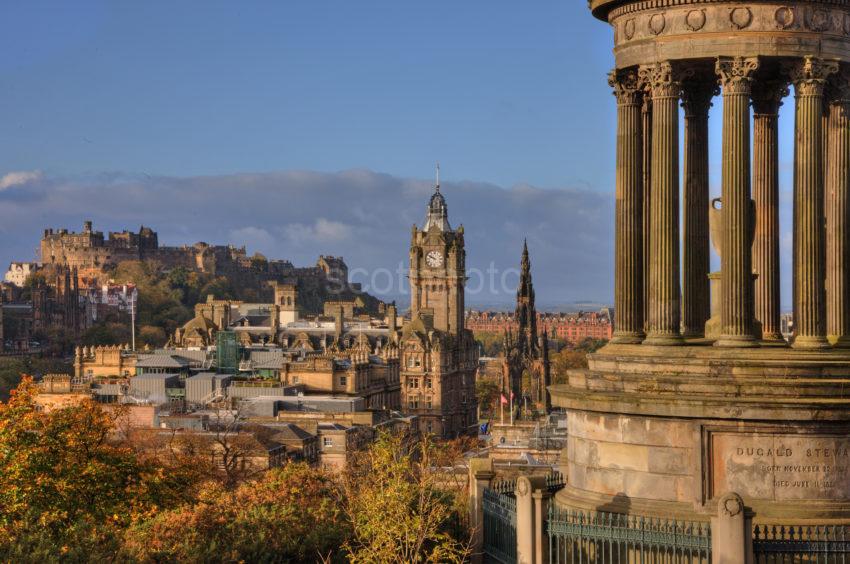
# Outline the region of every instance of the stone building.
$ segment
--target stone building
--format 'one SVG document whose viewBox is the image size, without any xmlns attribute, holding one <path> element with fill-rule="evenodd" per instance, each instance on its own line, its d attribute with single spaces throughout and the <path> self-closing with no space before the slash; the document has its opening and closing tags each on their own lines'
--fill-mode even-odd
<svg viewBox="0 0 850 564">
<path fill-rule="evenodd" d="M 802 561 L 845 534 L 850 524 L 850 351 L 850 266 L 848 262 L 850 193 L 850 1 L 590 0 L 591 13 L 614 29 L 616 67 L 609 78 L 617 103 L 617 137 L 615 253 L 615 304 L 617 319 L 612 343 L 589 357 L 589 369 L 570 371 L 567 383 L 550 387 L 553 404 L 567 409 L 570 438 L 562 462 L 567 484 L 554 498 L 558 509 L 582 512 L 600 511 L 636 519 L 655 517 L 710 525 L 713 562 L 759 562 L 792 536 L 802 542 L 781 545 L 791 560 Z M 794 89 L 793 258 L 793 334 L 787 342 L 779 330 L 778 109 L 789 94 Z M 709 274 L 708 112 L 716 95 L 722 95 L 722 187 L 711 231 L 720 253 L 720 272 Z M 684 140 L 680 148 L 680 104 L 683 109 Z M 566 544 L 557 544 L 561 559 L 568 558 Z M 706 537 L 692 533 L 688 541 L 703 543 Z"/>
<path fill-rule="evenodd" d="M 4 276 L 4 280 L 20 288 L 22 288 L 29 276 L 38 270 L 38 264 L 33 262 L 11 262 L 9 268 Z"/>
<path fill-rule="evenodd" d="M 605 308 L 599 311 L 582 311 L 571 313 L 545 312 L 536 312 L 536 324 L 539 330 L 545 331 L 551 339 L 559 339 L 572 344 L 577 344 L 586 339 L 610 340 L 613 335 L 613 328 L 612 317 Z M 486 311 L 479 311 L 469 310 L 466 316 L 465 324 L 476 336 L 480 333 L 492 333 L 503 334 L 508 331 L 515 333 L 518 329 L 518 322 L 514 312 Z"/>
<path fill-rule="evenodd" d="M 94 283 L 108 279 L 108 270 L 125 261 L 154 260 L 165 268 L 181 268 L 218 276 L 225 276 L 236 286 L 250 288 L 262 293 L 268 292 L 268 283 L 274 281 L 300 285 L 302 293 L 302 306 L 304 310 L 319 313 L 325 297 L 334 296 L 338 299 L 352 299 L 358 295 L 368 310 L 375 311 L 378 301 L 360 291 L 359 285 L 348 282 L 348 266 L 342 257 L 321 255 L 314 266 L 297 268 L 288 260 L 269 260 L 260 254 L 248 255 L 245 247 L 229 245 L 211 245 L 202 241 L 192 245 L 160 246 L 157 233 L 148 227 L 141 227 L 138 232 L 125 231 L 105 233 L 94 230 L 92 221 L 85 221 L 82 232 L 72 232 L 66 229 L 46 229 L 40 243 L 40 262 L 43 267 L 76 268 L 80 279 Z"/>
<path fill-rule="evenodd" d="M 32 325 L 33 331 L 42 332 L 58 328 L 68 331 L 73 338 L 78 338 L 82 331 L 88 327 L 89 318 L 86 314 L 86 302 L 80 292 L 79 275 L 77 267 L 61 267 L 50 270 L 55 275 L 49 280 L 39 279 L 31 288 L 32 310 Z"/>
<path fill-rule="evenodd" d="M 430 200 L 422 230 L 413 225 L 411 236 L 410 259 L 411 317 L 402 328 L 399 346 L 401 350 L 402 411 L 420 416 L 422 430 L 444 437 L 453 437 L 475 431 L 477 427 L 476 415 L 475 378 L 478 356 L 477 346 L 471 332 L 464 327 L 465 255 L 463 226 L 453 230 L 449 223 L 446 202 L 441 192 L 438 178 L 434 193 Z"/>
<path fill-rule="evenodd" d="M 521 263 L 520 281 L 517 290 L 517 299 L 515 317 L 517 324 L 516 332 L 509 330 L 505 333 L 505 353 L 503 369 L 504 377 L 502 389 L 504 393 L 511 393 L 522 403 L 530 403 L 530 407 L 536 407 L 545 412 L 551 407 L 546 389 L 551 382 L 550 377 L 549 350 L 548 336 L 545 328 L 538 335 L 537 322 L 538 318 L 535 306 L 535 298 L 527 243 L 524 242 Z"/>
</svg>

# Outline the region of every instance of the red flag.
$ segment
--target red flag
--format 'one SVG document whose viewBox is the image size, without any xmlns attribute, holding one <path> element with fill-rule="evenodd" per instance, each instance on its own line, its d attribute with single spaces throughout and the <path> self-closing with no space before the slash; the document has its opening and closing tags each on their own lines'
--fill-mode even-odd
<svg viewBox="0 0 850 564">
<path fill-rule="evenodd" d="M 503 393 L 502 395 L 501 393 L 501 404 L 503 405 L 508 404 L 508 400 Z"/>
</svg>

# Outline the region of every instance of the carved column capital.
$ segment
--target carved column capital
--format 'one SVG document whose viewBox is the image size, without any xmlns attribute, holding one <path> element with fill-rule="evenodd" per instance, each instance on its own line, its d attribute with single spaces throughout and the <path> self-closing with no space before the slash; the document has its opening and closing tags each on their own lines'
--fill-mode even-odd
<svg viewBox="0 0 850 564">
<path fill-rule="evenodd" d="M 720 91 L 718 85 L 714 82 L 702 80 L 687 80 L 682 82 L 682 107 L 684 110 L 685 117 L 707 116 L 709 109 L 712 105 L 711 101 L 714 96 L 719 95 Z"/>
<path fill-rule="evenodd" d="M 627 70 L 612 70 L 608 76 L 608 83 L 614 90 L 613 94 L 617 99 L 618 104 L 623 105 L 636 105 L 640 103 L 643 91 L 638 75 L 637 71 L 633 69 Z"/>
<path fill-rule="evenodd" d="M 756 115 L 776 115 L 781 106 L 783 98 L 789 95 L 788 81 L 784 80 L 755 80 L 752 84 L 751 92 L 753 109 Z"/>
<path fill-rule="evenodd" d="M 715 68 L 716 72 L 719 76 L 724 95 L 749 94 L 754 75 L 760 65 L 759 61 L 757 57 L 748 58 L 742 57 L 719 57 L 716 62 Z"/>
<path fill-rule="evenodd" d="M 830 105 L 843 105 L 850 104 L 850 69 L 843 68 L 829 78 L 825 92 Z"/>
<path fill-rule="evenodd" d="M 783 67 L 795 87 L 797 96 L 822 96 L 829 76 L 839 71 L 839 65 L 837 61 L 829 61 L 807 56 L 803 60 L 785 64 Z"/>
<path fill-rule="evenodd" d="M 638 74 L 640 80 L 651 94 L 652 98 L 678 98 L 681 93 L 681 79 L 690 75 L 690 71 L 680 72 L 676 72 L 671 63 L 667 62 L 662 62 L 639 67 Z"/>
</svg>

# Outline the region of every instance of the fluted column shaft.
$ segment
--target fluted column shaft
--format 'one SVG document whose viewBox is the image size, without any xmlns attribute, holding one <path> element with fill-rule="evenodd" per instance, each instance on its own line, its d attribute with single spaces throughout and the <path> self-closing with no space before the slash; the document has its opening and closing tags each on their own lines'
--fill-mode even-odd
<svg viewBox="0 0 850 564">
<path fill-rule="evenodd" d="M 716 67 L 721 80 L 723 94 L 722 177 L 721 284 L 721 335 L 716 344 L 722 346 L 751 346 L 755 344 L 752 257 L 752 245 L 753 213 L 751 201 L 750 158 L 750 122 L 749 109 L 752 77 L 759 65 L 757 58 L 719 58 Z"/>
<path fill-rule="evenodd" d="M 651 92 L 645 90 L 643 97 L 642 114 L 642 158 L 643 164 L 642 169 L 643 177 L 642 186 L 643 190 L 642 195 L 643 202 L 642 207 L 643 229 L 643 259 L 644 263 L 643 274 L 643 307 L 644 331 L 648 329 L 649 309 L 649 287 L 650 225 L 651 168 L 652 156 L 652 113 Z"/>
<path fill-rule="evenodd" d="M 652 152 L 650 210 L 650 275 L 648 336 L 644 344 L 657 345 L 673 345 L 683 343 L 680 332 L 679 204 L 678 127 L 678 105 L 681 87 L 673 76 L 673 69 L 668 62 L 639 68 L 641 79 L 649 86 L 652 98 Z"/>
<path fill-rule="evenodd" d="M 617 124 L 616 209 L 615 242 L 615 301 L 616 323 L 612 341 L 616 343 L 639 343 L 644 339 L 643 298 L 643 267 L 642 176 L 641 94 L 636 70 L 612 71 L 608 82 L 613 88 L 618 103 Z"/>
<path fill-rule="evenodd" d="M 850 73 L 846 70 L 834 78 L 830 90 L 828 133 L 828 149 L 825 206 L 826 210 L 826 264 L 827 334 L 830 341 L 841 347 L 850 347 L 850 195 Z"/>
<path fill-rule="evenodd" d="M 778 81 L 758 81 L 753 84 L 752 96 L 754 109 L 753 124 L 753 197 L 756 208 L 755 234 L 753 246 L 753 266 L 758 276 L 755 282 L 755 316 L 762 326 L 762 339 L 769 341 L 782 341 L 780 322 L 780 262 L 778 155 L 778 112 L 782 98 L 788 94 L 786 83 Z"/>
<path fill-rule="evenodd" d="M 684 131 L 685 135 L 684 146 L 683 231 L 682 329 L 685 337 L 700 337 L 704 335 L 705 325 L 710 316 L 710 303 L 709 274 L 710 268 L 708 211 L 709 207 L 708 133 L 708 113 L 716 87 L 715 83 L 697 82 L 684 82 L 683 87 Z"/>
<path fill-rule="evenodd" d="M 825 280 L 826 268 L 825 260 L 823 149 L 822 131 L 823 97 L 826 78 L 837 70 L 837 64 L 808 57 L 789 69 L 795 87 L 796 107 L 796 129 L 794 189 L 794 267 L 795 337 L 793 346 L 797 348 L 823 348 L 829 345 L 826 336 Z"/>
</svg>

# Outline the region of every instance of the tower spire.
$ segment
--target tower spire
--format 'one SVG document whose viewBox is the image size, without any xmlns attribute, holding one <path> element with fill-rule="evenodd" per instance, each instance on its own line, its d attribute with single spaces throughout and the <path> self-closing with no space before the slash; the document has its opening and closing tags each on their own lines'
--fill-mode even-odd
<svg viewBox="0 0 850 564">
<path fill-rule="evenodd" d="M 439 161 L 437 161 L 436 166 L 436 184 L 435 186 L 436 192 L 440 192 L 440 166 Z"/>
</svg>

